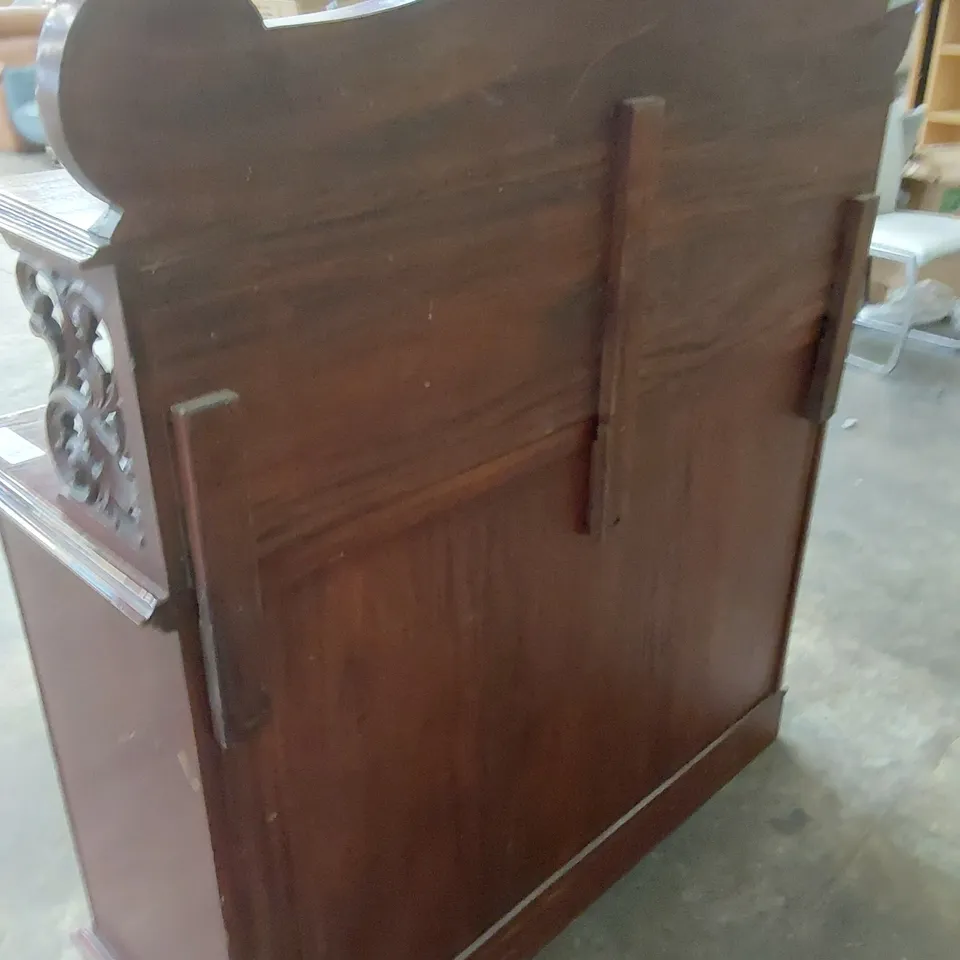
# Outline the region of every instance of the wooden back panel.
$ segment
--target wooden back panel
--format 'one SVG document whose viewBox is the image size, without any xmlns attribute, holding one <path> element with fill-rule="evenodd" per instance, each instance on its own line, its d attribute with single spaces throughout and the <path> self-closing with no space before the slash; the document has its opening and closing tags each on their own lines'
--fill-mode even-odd
<svg viewBox="0 0 960 960">
<path fill-rule="evenodd" d="M 123 210 L 107 254 L 116 259 L 173 586 L 186 584 L 182 514 L 199 509 L 176 482 L 176 458 L 205 454 L 170 441 L 170 409 L 223 390 L 241 398 L 244 423 L 221 442 L 245 447 L 222 474 L 225 501 L 249 505 L 249 553 L 237 567 L 258 570 L 264 625 L 260 644 L 244 640 L 244 663 L 272 705 L 261 727 L 204 773 L 236 835 L 258 835 L 243 856 L 217 860 L 235 957 L 432 960 L 485 956 L 483 933 L 776 688 L 821 426 L 802 416 L 834 271 L 845 199 L 871 189 L 894 68 L 909 22 L 877 0 L 424 0 L 369 18 L 270 29 L 244 0 L 89 0 L 49 24 L 41 65 L 44 116 L 56 114 L 67 165 Z M 622 502 L 603 539 L 587 535 L 596 418 L 608 409 L 601 368 L 615 354 L 623 420 L 615 432 L 630 468 Z M 665 102 L 654 163 L 639 163 L 623 189 L 644 191 L 647 202 L 626 205 L 630 243 L 617 236 L 618 103 L 651 95 Z M 622 352 L 607 349 L 613 309 L 629 330 Z"/>
<path fill-rule="evenodd" d="M 169 236 L 182 243 L 185 230 L 210 229 L 221 235 L 336 219 L 478 189 L 594 166 L 607 155 L 607 122 L 617 101 L 647 94 L 667 97 L 677 148 L 726 144 L 727 150 L 702 159 L 722 186 L 749 173 L 735 155 L 737 130 L 769 141 L 799 129 L 823 132 L 821 148 L 838 157 L 859 131 L 851 119 L 889 93 L 889 61 L 899 53 L 907 15 L 900 16 L 900 29 L 883 29 L 883 0 L 855 0 L 839 8 L 827 0 L 796 0 L 774 9 L 760 0 L 742 0 L 733 9 L 719 0 L 684 0 L 664 6 L 659 0 L 528 0 L 421 0 L 373 17 L 267 29 L 248 0 L 145 0 L 98 0 L 73 6 L 67 2 L 47 25 L 41 52 L 41 94 L 48 126 L 59 128 L 71 171 L 126 211 L 116 238 Z M 826 169 L 783 152 L 761 169 L 780 169 L 782 185 L 799 192 Z M 879 134 L 868 123 L 867 155 Z M 61 39 L 69 26 L 70 47 Z"/>
</svg>

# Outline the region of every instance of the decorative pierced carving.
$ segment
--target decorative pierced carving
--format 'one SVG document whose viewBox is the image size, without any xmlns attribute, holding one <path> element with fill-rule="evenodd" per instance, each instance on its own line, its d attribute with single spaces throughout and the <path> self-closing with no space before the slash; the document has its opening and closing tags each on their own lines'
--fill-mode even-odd
<svg viewBox="0 0 960 960">
<path fill-rule="evenodd" d="M 113 373 L 112 343 L 84 283 L 38 267 L 22 258 L 17 264 L 16 275 L 21 296 L 31 315 L 30 330 L 47 343 L 53 357 L 55 373 L 46 412 L 46 431 L 49 448 L 66 496 L 88 508 L 126 539 L 138 544 L 142 543 L 137 487 L 131 458 L 127 448 L 124 419 Z"/>
</svg>

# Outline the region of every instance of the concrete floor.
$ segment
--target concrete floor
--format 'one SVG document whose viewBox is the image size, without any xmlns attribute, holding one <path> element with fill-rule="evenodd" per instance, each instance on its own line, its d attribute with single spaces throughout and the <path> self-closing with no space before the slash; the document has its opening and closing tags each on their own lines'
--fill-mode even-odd
<svg viewBox="0 0 960 960">
<path fill-rule="evenodd" d="M 960 955 L 960 654 L 956 581 L 960 554 L 960 359 L 913 352 L 886 382 L 852 369 L 846 376 L 839 414 L 831 428 L 786 675 L 790 688 L 781 740 L 543 951 L 540 960 L 953 960 Z M 0 574 L 0 960 L 68 960 L 67 933 L 84 920 L 85 908 L 15 603 L 4 572 Z M 13 257 L 0 254 L 0 413 L 42 403 L 50 374 L 46 349 L 29 335 L 11 276 Z M 840 428 L 846 418 L 858 418 L 853 429 Z"/>
</svg>

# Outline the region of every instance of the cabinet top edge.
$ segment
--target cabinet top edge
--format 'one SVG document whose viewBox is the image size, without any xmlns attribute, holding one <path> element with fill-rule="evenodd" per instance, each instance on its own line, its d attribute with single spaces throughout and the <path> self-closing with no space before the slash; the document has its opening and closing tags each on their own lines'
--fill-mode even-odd
<svg viewBox="0 0 960 960">
<path fill-rule="evenodd" d="M 0 180 L 0 230 L 14 246 L 23 245 L 37 247 L 77 264 L 83 264 L 95 258 L 109 246 L 114 214 L 107 203 L 89 193 L 63 169 L 16 175 Z"/>
</svg>

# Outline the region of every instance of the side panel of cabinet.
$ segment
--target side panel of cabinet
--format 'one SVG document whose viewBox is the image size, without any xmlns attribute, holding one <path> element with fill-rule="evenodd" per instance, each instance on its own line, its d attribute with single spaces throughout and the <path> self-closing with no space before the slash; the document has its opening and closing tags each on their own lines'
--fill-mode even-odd
<svg viewBox="0 0 960 960">
<path fill-rule="evenodd" d="M 184 669 L 177 635 L 136 626 L 11 524 L 3 522 L 2 534 L 17 592 L 81 868 L 93 913 L 95 934 L 118 960 L 226 960 L 227 949 Z"/>
</svg>

